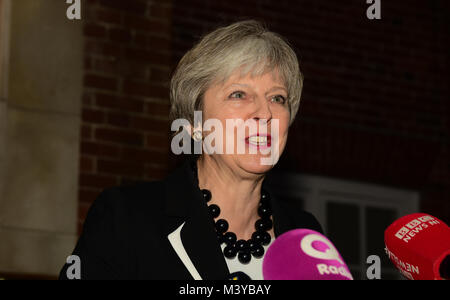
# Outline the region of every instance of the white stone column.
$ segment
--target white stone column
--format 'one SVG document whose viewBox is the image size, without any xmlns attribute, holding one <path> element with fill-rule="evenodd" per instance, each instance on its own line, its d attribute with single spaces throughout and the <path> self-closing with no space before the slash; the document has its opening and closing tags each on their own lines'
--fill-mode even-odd
<svg viewBox="0 0 450 300">
<path fill-rule="evenodd" d="M 76 239 L 78 202 L 77 197 L 78 175 L 80 114 L 81 106 L 83 54 L 82 22 L 78 20 L 71 21 L 66 18 L 67 3 L 60 0 L 10 0 L 9 29 L 9 37 L 6 95 L 4 100 L 0 102 L 0 144 L 0 168 L 4 171 L 0 172 L 0 272 L 27 273 L 46 275 L 56 275 L 75 244 Z"/>
<path fill-rule="evenodd" d="M 9 42 L 9 36 L 10 28 L 9 24 L 10 18 L 10 12 L 11 0 L 0 0 L 0 227 L 2 223 L 2 215 L 1 215 L 4 184 L 6 173 L 6 117 L 8 88 Z"/>
</svg>

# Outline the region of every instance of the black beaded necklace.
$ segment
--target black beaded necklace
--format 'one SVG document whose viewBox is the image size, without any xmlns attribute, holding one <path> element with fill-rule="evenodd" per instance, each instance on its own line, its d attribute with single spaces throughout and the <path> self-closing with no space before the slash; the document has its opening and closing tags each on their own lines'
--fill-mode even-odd
<svg viewBox="0 0 450 300">
<path fill-rule="evenodd" d="M 265 251 L 263 247 L 269 244 L 271 240 L 271 236 L 267 231 L 271 229 L 273 225 L 271 218 L 272 212 L 270 205 L 270 199 L 269 194 L 263 190 L 261 192 L 261 197 L 258 209 L 258 214 L 260 218 L 255 223 L 255 231 L 252 235 L 251 239 L 247 240 L 239 239 L 238 241 L 235 233 L 228 231 L 229 225 L 225 219 L 214 220 L 220 216 L 220 209 L 218 205 L 214 204 L 208 205 L 208 210 L 214 224 L 219 244 L 225 243 L 226 245 L 223 251 L 225 257 L 231 259 L 238 256 L 239 261 L 243 264 L 248 264 L 252 257 L 259 258 L 263 256 Z M 206 204 L 211 200 L 212 196 L 211 192 L 206 189 L 202 189 L 201 191 Z M 194 177 L 198 182 L 196 162 L 194 162 L 193 165 Z"/>
</svg>

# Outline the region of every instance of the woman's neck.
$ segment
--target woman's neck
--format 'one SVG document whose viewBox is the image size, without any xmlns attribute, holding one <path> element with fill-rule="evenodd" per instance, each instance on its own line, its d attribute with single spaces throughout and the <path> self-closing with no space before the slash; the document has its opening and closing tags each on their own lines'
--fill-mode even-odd
<svg viewBox="0 0 450 300">
<path fill-rule="evenodd" d="M 259 217 L 257 211 L 260 200 L 261 187 L 264 177 L 263 175 L 256 176 L 245 176 L 238 174 L 225 164 L 210 157 L 210 155 L 199 159 L 197 163 L 199 185 L 200 189 L 207 189 L 211 191 L 212 195 L 212 200 L 207 204 L 217 204 L 221 210 L 219 217 L 228 221 L 229 227 L 228 231 L 234 232 L 238 239 L 250 239 L 253 232 L 255 231 L 254 224 Z"/>
</svg>

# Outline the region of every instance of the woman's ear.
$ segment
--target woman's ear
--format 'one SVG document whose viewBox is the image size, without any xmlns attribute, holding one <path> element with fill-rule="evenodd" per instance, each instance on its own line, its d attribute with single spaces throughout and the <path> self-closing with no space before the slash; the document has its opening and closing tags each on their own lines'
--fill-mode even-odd
<svg viewBox="0 0 450 300">
<path fill-rule="evenodd" d="M 203 138 L 202 131 L 202 127 L 200 123 L 194 128 L 191 128 L 193 127 L 189 124 L 190 125 L 185 125 L 184 128 L 187 131 L 194 141 L 199 142 L 201 142 Z"/>
</svg>

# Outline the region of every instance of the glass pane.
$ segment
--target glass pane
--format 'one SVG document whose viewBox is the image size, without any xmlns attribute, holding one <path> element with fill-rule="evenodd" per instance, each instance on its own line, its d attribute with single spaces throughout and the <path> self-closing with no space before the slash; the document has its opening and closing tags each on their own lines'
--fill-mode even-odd
<svg viewBox="0 0 450 300">
<path fill-rule="evenodd" d="M 372 255 L 378 255 L 381 259 L 381 266 L 382 270 L 384 269 L 393 270 L 395 269 L 385 252 L 384 233 L 385 229 L 397 219 L 397 214 L 395 210 L 386 208 L 368 207 L 365 209 L 366 219 L 366 242 L 367 256 Z M 387 274 L 381 273 L 381 279 L 387 279 L 391 277 Z"/>
<path fill-rule="evenodd" d="M 327 203 L 326 213 L 327 211 L 327 230 L 326 230 L 328 238 L 332 241 L 348 265 L 360 265 L 360 229 L 359 210 L 358 206 L 351 204 L 342 204 L 331 201 Z"/>
</svg>

